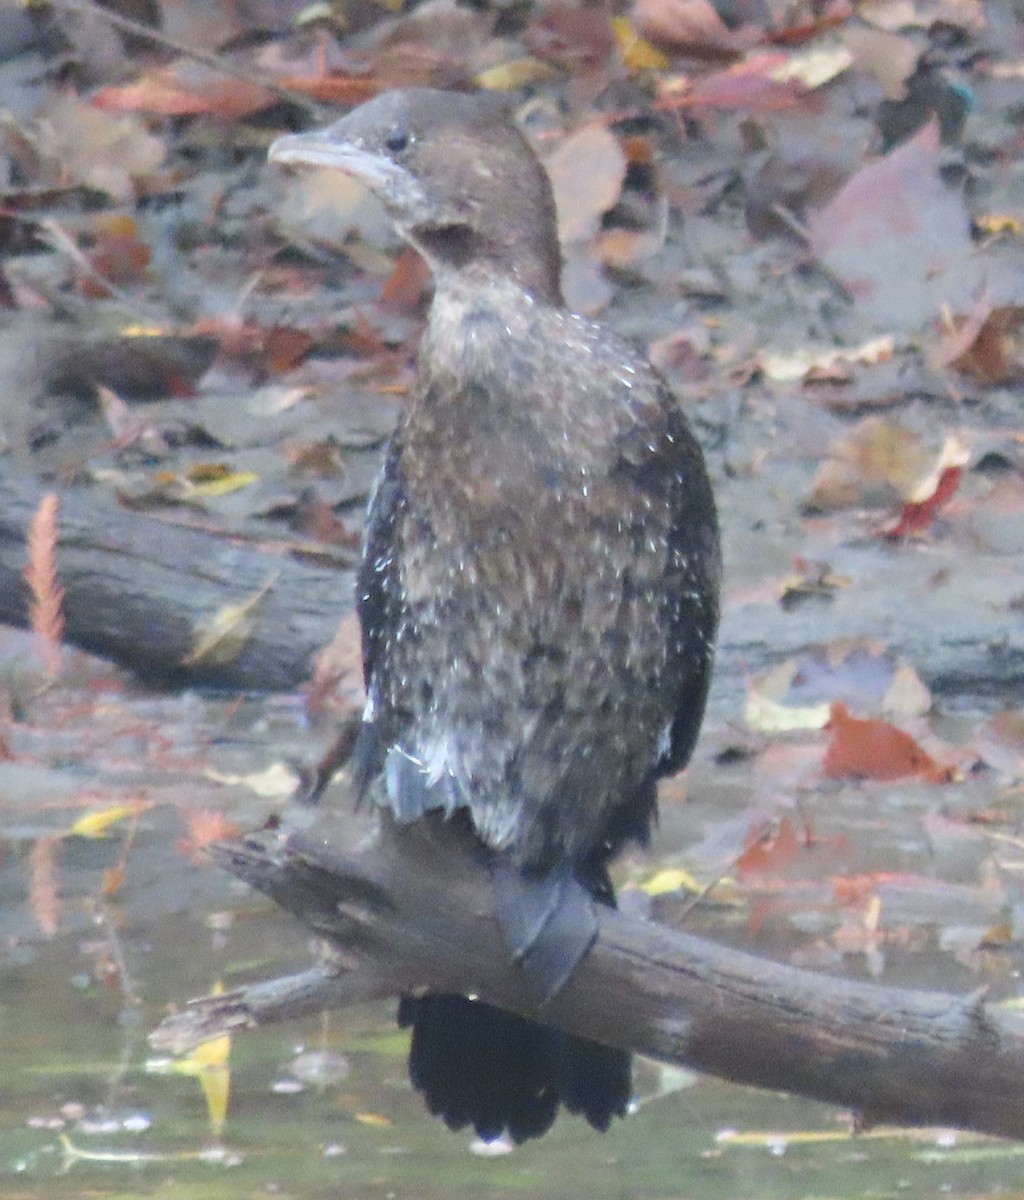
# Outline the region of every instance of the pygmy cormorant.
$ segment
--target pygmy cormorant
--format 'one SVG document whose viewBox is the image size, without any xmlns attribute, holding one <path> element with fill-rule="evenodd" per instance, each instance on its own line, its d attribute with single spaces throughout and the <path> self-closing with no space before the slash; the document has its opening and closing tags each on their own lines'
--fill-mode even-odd
<svg viewBox="0 0 1024 1200">
<path fill-rule="evenodd" d="M 495 97 L 409 88 L 380 95 L 324 130 L 281 137 L 269 154 L 278 163 L 339 168 L 377 194 L 399 233 L 420 252 L 433 272 L 435 291 L 419 354 L 417 382 L 391 441 L 370 509 L 358 594 L 368 698 L 358 756 L 368 795 L 407 823 L 436 808 L 454 815 L 491 853 L 498 917 L 510 948 L 539 999 L 555 993 L 592 942 L 596 926 L 592 902 L 614 904 L 606 864 L 625 840 L 647 841 L 659 778 L 679 770 L 690 757 L 705 707 L 718 613 L 720 554 L 714 502 L 702 455 L 676 399 L 652 367 L 615 333 L 567 311 L 562 300 L 554 202 L 546 173 Z M 457 995 L 404 998 L 399 1019 L 414 1027 L 409 1072 L 431 1109 L 455 1129 L 471 1123 L 487 1139 L 506 1131 L 516 1141 L 544 1133 L 563 1104 L 601 1130 L 625 1110 L 631 1089 L 629 1056 Z"/>
</svg>

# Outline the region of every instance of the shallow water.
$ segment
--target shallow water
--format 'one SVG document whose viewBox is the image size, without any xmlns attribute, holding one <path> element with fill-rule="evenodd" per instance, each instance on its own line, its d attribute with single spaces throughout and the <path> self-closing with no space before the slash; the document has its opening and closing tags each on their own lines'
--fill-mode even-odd
<svg viewBox="0 0 1024 1200">
<path fill-rule="evenodd" d="M 466 1132 L 450 1133 L 425 1113 L 405 1077 L 406 1035 L 394 1028 L 390 1003 L 236 1035 L 230 1053 L 230 1102 L 222 1134 L 216 1136 L 197 1077 L 155 1072 L 145 1037 L 172 1005 L 213 989 L 300 969 L 309 963 L 313 944 L 298 924 L 218 869 L 189 855 L 181 842 L 191 807 L 215 809 L 242 827 L 257 825 L 283 801 L 224 778 L 311 756 L 311 734 L 296 699 L 226 701 L 129 695 L 58 730 L 41 719 L 13 727 L 14 761 L 0 763 L 3 840 L 0 873 L 0 1192 L 5 1196 L 224 1198 L 259 1196 L 642 1197 L 763 1198 L 970 1195 L 1015 1189 L 1024 1177 L 1024 1146 L 929 1131 L 849 1138 L 847 1116 L 823 1105 L 743 1088 L 642 1062 L 637 1071 L 637 1111 L 602 1138 L 576 1119 L 561 1119 L 550 1137 L 520 1148 L 480 1147 Z M 1000 905 L 976 886 L 985 846 L 955 838 L 948 847 L 924 832 L 936 806 L 935 790 L 914 785 L 872 792 L 850 785 L 818 798 L 819 887 L 838 869 L 930 872 L 935 894 L 890 884 L 885 911 L 908 928 L 972 928 L 992 920 Z M 709 748 L 697 757 L 686 802 L 667 796 L 654 861 L 635 855 L 620 873 L 627 885 L 665 862 L 713 873 L 768 804 L 750 763 L 716 767 L 709 756 L 729 732 L 713 722 Z M 838 919 L 807 887 L 751 935 L 748 900 L 710 900 L 689 924 L 708 934 L 795 961 L 808 961 Z M 880 949 L 884 981 L 967 990 L 978 976 L 925 931 L 919 943 Z M 148 806 L 98 840 L 66 835 L 83 808 L 118 802 L 131 792 Z M 976 782 L 943 792 L 942 805 L 983 803 Z M 847 970 L 864 975 L 865 957 L 846 959 Z M 50 872 L 40 868 L 40 842 L 49 844 Z M 41 916 L 56 924 L 52 937 L 41 931 Z"/>
</svg>

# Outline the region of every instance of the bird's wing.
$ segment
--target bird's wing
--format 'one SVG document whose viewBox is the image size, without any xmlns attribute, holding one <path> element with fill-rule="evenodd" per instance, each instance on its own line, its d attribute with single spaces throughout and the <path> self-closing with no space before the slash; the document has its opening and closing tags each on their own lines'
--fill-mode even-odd
<svg viewBox="0 0 1024 1200">
<path fill-rule="evenodd" d="M 400 452 L 396 436 L 389 445 L 382 470 L 369 504 L 362 562 L 357 575 L 357 608 L 361 629 L 364 682 L 369 696 L 373 697 L 374 675 L 387 640 L 401 618 L 401 589 L 394 554 L 394 537 L 399 511 L 404 495 L 400 471 Z"/>
</svg>

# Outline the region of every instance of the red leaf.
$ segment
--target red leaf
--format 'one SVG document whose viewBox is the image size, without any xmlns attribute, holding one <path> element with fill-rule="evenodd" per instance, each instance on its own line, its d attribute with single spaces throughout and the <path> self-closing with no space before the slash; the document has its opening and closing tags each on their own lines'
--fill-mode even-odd
<svg viewBox="0 0 1024 1200">
<path fill-rule="evenodd" d="M 893 780 L 917 776 L 936 782 L 947 781 L 948 773 L 909 734 L 879 719 L 860 719 L 851 716 L 843 703 L 837 702 L 832 705 L 830 726 L 831 736 L 826 752 L 823 765 L 825 776 L 832 778 L 852 777 L 879 780 Z"/>
<path fill-rule="evenodd" d="M 890 540 L 897 540 L 916 532 L 922 532 L 928 528 L 938 511 L 948 503 L 959 487 L 963 472 L 962 466 L 951 466 L 944 469 L 940 475 L 935 489 L 931 496 L 920 502 L 911 501 L 905 504 L 897 523 L 884 535 Z"/>
</svg>

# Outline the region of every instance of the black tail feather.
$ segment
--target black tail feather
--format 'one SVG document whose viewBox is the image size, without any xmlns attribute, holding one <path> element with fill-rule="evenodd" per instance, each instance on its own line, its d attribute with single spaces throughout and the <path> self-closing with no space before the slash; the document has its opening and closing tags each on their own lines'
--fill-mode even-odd
<svg viewBox="0 0 1024 1200">
<path fill-rule="evenodd" d="M 488 1141 L 506 1132 L 517 1143 L 542 1135 L 550 1128 L 561 1105 L 582 1116 L 597 1130 L 606 1130 L 614 1116 L 624 1116 L 632 1093 L 630 1054 L 572 1036 L 485 1004 L 455 995 L 432 995 L 420 998 L 403 997 L 399 1010 L 400 1025 L 413 1027 L 409 1066 L 412 1083 L 424 1095 L 428 1108 L 453 1130 L 472 1125 L 480 1137 Z"/>
</svg>

